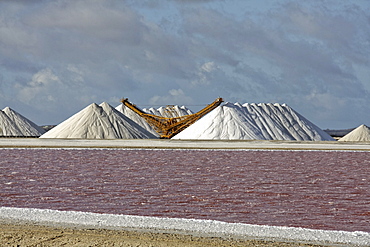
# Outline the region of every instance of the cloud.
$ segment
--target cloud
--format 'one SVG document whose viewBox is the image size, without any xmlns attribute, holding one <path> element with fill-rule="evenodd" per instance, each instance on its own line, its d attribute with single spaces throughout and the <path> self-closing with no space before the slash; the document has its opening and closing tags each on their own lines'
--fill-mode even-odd
<svg viewBox="0 0 370 247">
<path fill-rule="evenodd" d="M 240 6 L 237 19 L 230 12 L 224 1 L 178 1 L 170 3 L 166 1 L 115 1 L 81 0 L 71 1 L 61 0 L 57 1 L 0 1 L 0 46 L 1 96 L 0 103 L 26 109 L 30 107 L 36 111 L 33 115 L 45 122 L 61 121 L 91 102 L 108 101 L 112 104 L 119 104 L 120 97 L 127 97 L 138 103 L 149 104 L 207 104 L 219 96 L 228 101 L 251 102 L 276 102 L 287 103 L 313 121 L 323 125 L 330 120 L 320 115 L 331 116 L 339 122 L 345 122 L 345 117 L 336 110 L 339 106 L 353 118 L 352 123 L 370 119 L 353 113 L 353 108 L 360 108 L 365 104 L 370 105 L 367 76 L 364 72 L 369 66 L 370 17 L 368 9 L 354 3 L 330 5 L 319 1 L 302 2 L 298 1 L 279 1 L 273 5 L 256 3 L 232 2 Z M 260 10 L 242 13 L 249 6 Z M 317 111 L 319 101 L 321 105 L 319 115 Z"/>
<path fill-rule="evenodd" d="M 241 21 L 234 20 L 227 16 L 223 16 L 219 12 L 200 8 L 186 13 L 186 29 L 192 37 L 202 36 L 204 43 L 199 45 L 200 49 L 210 50 L 210 47 L 222 47 L 223 53 L 228 55 L 230 59 L 214 60 L 222 70 L 229 65 L 225 61 L 238 60 L 235 73 L 244 81 L 252 80 L 261 85 L 261 95 L 271 98 L 278 93 L 287 94 L 285 98 L 298 97 L 311 94 L 313 90 L 321 90 L 323 94 L 327 93 L 334 94 L 340 97 L 365 97 L 367 93 L 362 83 L 353 72 L 351 64 L 356 63 L 364 65 L 368 63 L 369 59 L 365 57 L 369 49 L 357 41 L 361 39 L 362 29 L 358 28 L 350 16 L 340 15 L 335 12 L 328 12 L 324 10 L 312 10 L 298 4 L 289 4 L 269 12 L 268 21 L 258 22 L 247 17 Z M 354 46 L 359 51 L 358 45 L 362 46 L 362 53 L 354 54 L 347 51 L 352 51 Z M 361 16 L 364 20 L 364 12 L 357 12 Z M 340 31 L 343 26 L 342 34 Z"/>
<path fill-rule="evenodd" d="M 206 62 L 199 67 L 197 74 L 197 78 L 193 79 L 190 83 L 194 86 L 201 85 L 210 85 L 212 79 L 210 78 L 212 74 L 212 72 L 216 70 L 217 68 L 214 62 Z"/>
<path fill-rule="evenodd" d="M 116 4 L 110 1 L 104 3 L 99 1 L 89 1 L 81 0 L 79 1 L 58 1 L 51 3 L 40 9 L 39 14 L 32 14 L 27 18 L 28 24 L 32 27 L 47 29 L 60 32 L 66 31 L 77 36 L 81 35 L 85 38 L 89 38 L 103 40 L 107 42 L 123 42 L 127 45 L 136 45 L 142 38 L 143 33 L 146 29 L 145 25 L 140 21 L 140 17 L 132 11 L 122 5 L 117 6 Z"/>
<path fill-rule="evenodd" d="M 33 88 L 41 88 L 49 86 L 55 84 L 60 83 L 59 78 L 48 68 L 36 73 L 32 78 L 32 81 L 28 83 L 29 86 Z"/>
<path fill-rule="evenodd" d="M 282 23 L 284 32 L 288 33 L 294 39 L 299 40 L 306 39 L 311 41 L 313 46 L 318 46 L 323 48 L 335 56 L 353 59 L 356 62 L 363 62 L 367 60 L 365 55 L 362 51 L 363 42 L 369 34 L 365 31 L 364 27 L 369 26 L 367 19 L 367 13 L 354 4 L 346 6 L 343 12 L 334 11 L 323 7 L 312 9 L 305 8 L 298 4 L 290 4 L 285 5 L 285 13 L 275 13 L 274 17 Z"/>
<path fill-rule="evenodd" d="M 182 89 L 172 89 L 168 91 L 167 95 L 161 96 L 157 95 L 152 97 L 150 100 L 150 102 L 151 104 L 156 106 L 161 105 L 161 106 L 179 104 L 179 105 L 184 104 L 191 104 L 193 100 L 192 99 L 191 97 L 185 95 L 185 94 Z"/>
<path fill-rule="evenodd" d="M 35 99 L 39 100 L 41 97 L 45 102 L 45 103 L 49 101 L 53 101 L 53 96 L 47 94 L 43 97 L 39 94 L 43 94 L 48 91 L 50 87 L 57 88 L 60 83 L 59 79 L 51 70 L 47 68 L 38 72 L 34 76 L 33 74 L 32 81 L 28 82 L 26 86 L 22 86 L 18 84 L 14 85 L 19 91 L 18 96 L 19 100 L 25 103 L 30 103 Z"/>
</svg>

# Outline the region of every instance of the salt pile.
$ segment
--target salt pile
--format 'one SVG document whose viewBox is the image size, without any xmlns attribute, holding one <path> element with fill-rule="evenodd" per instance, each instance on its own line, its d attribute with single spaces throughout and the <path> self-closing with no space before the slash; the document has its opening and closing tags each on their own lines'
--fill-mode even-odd
<svg viewBox="0 0 370 247">
<path fill-rule="evenodd" d="M 24 136 L 33 137 L 37 137 L 46 132 L 43 129 L 28 119 L 12 109 L 6 106 L 0 113 L 0 136 L 9 136 L 20 137 Z"/>
<path fill-rule="evenodd" d="M 161 107 L 157 109 L 153 108 L 146 109 L 146 108 L 142 109 L 143 112 L 154 115 L 162 117 L 170 118 L 184 116 L 188 115 L 193 114 L 193 112 L 184 106 L 183 106 L 173 105 L 175 106 L 165 107 Z M 124 114 L 124 115 L 132 120 L 151 133 L 157 137 L 159 137 L 159 134 L 149 125 L 147 121 L 122 103 L 115 108 L 120 112 Z"/>
<path fill-rule="evenodd" d="M 136 123 L 149 132 L 156 137 L 159 137 L 159 134 L 147 123 L 145 119 L 140 116 L 136 113 L 126 106 L 122 104 L 121 104 L 114 108 Z"/>
<path fill-rule="evenodd" d="M 5 112 L 1 111 L 0 112 L 0 136 L 21 136 L 22 134 L 21 132 L 15 125 L 7 115 Z"/>
<path fill-rule="evenodd" d="M 145 107 L 143 110 L 144 112 L 155 115 L 164 117 L 169 118 L 179 117 L 193 114 L 193 112 L 184 106 L 183 106 L 173 105 L 175 106 L 161 107 L 157 109 L 153 108 L 146 109 Z"/>
<path fill-rule="evenodd" d="M 155 136 L 144 129 L 136 123 L 108 104 L 104 102 L 101 105 L 91 104 L 41 136 L 39 138 L 66 138 L 99 139 L 140 139 L 157 138 Z"/>
<path fill-rule="evenodd" d="M 238 140 L 286 140 L 309 141 L 333 141 L 334 139 L 325 132 L 296 112 L 288 106 L 284 104 L 269 104 L 271 103 L 251 104 L 247 103 L 243 105 L 236 103 L 227 103 L 218 107 L 206 115 L 183 131 L 171 138 L 174 139 L 215 139 Z"/>
<path fill-rule="evenodd" d="M 349 133 L 338 140 L 339 141 L 370 141 L 370 129 L 368 126 L 364 125 L 360 125 L 360 126 L 353 130 Z"/>
</svg>

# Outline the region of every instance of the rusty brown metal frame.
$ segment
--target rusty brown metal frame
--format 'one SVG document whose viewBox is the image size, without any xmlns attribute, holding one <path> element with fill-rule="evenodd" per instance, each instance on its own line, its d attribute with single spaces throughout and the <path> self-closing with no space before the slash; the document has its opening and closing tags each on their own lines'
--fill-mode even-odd
<svg viewBox="0 0 370 247">
<path fill-rule="evenodd" d="M 196 113 L 184 116 L 170 118 L 149 114 L 143 111 L 128 101 L 128 98 L 120 100 L 123 104 L 145 119 L 148 123 L 160 136 L 160 138 L 168 139 L 180 132 L 188 127 L 196 121 L 217 107 L 223 102 L 223 98 L 217 98 L 215 101 Z"/>
</svg>

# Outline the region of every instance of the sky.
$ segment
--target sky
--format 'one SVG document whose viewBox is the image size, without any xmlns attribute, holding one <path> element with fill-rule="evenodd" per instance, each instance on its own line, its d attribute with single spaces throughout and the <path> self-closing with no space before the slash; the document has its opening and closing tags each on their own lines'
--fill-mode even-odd
<svg viewBox="0 0 370 247">
<path fill-rule="evenodd" d="M 290 0 L 134 0 L 34 0 L 2 0 L 0 4 L 0 104 L 1 110 L 7 106 L 40 125 L 58 124 L 92 103 L 106 102 L 115 107 L 119 105 L 122 97 L 142 108 L 170 105 L 184 105 L 197 112 L 220 96 L 227 102 L 252 103 L 285 103 L 322 129 L 340 129 L 353 128 L 363 124 L 370 125 L 370 2 L 366 0 L 312 0 L 308 1 Z"/>
</svg>

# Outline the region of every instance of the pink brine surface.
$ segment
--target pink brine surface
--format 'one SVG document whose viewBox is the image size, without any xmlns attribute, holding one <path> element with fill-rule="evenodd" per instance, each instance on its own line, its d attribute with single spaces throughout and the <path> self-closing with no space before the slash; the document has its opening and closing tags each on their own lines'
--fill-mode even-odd
<svg viewBox="0 0 370 247">
<path fill-rule="evenodd" d="M 316 229 L 356 231 L 370 231 L 370 154 L 366 152 L 281 151 L 227 151 L 169 150 L 75 149 L 0 149 L 0 206 L 82 211 L 101 213 L 204 219 L 265 225 L 306 227 Z"/>
</svg>

